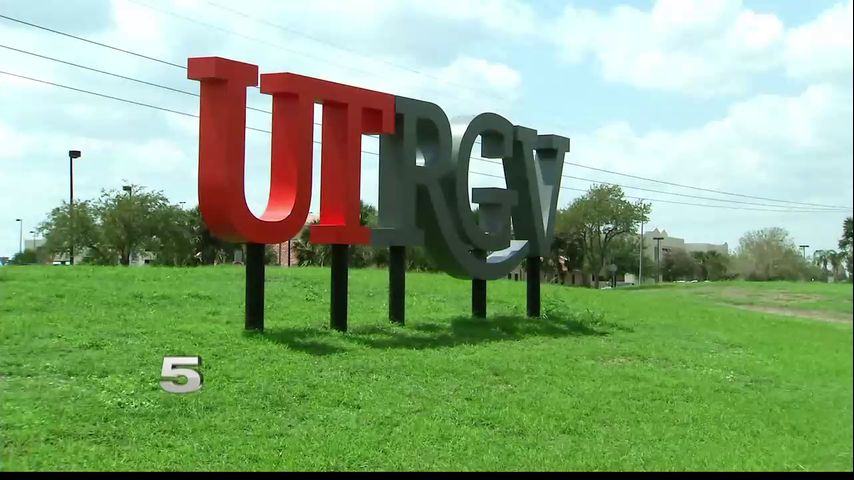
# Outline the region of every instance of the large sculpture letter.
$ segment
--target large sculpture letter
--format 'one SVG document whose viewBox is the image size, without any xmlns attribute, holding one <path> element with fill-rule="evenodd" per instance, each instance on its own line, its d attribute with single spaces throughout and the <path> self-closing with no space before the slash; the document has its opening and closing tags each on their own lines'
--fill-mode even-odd
<svg viewBox="0 0 854 480">
<path fill-rule="evenodd" d="M 396 129 L 394 135 L 383 135 L 380 144 L 380 182 L 379 227 L 374 230 L 374 245 L 405 245 L 418 244 L 423 239 L 428 252 L 441 269 L 458 278 L 476 278 L 488 280 L 502 277 L 519 263 L 528 251 L 527 242 L 512 242 L 513 251 L 499 258 L 495 257 L 485 260 L 472 250 L 486 250 L 481 246 L 472 244 L 463 229 L 464 222 L 471 222 L 469 228 L 480 229 L 472 217 L 467 192 L 467 174 L 460 180 L 458 165 L 451 159 L 452 141 L 450 124 L 443 111 L 435 104 L 397 96 L 395 105 L 396 113 Z M 499 205 L 509 214 L 514 194 L 501 189 L 476 189 L 472 197 L 483 205 Z M 503 230 L 500 220 L 490 219 L 485 223 L 489 232 L 481 232 L 488 242 L 494 242 Z M 410 211 L 415 213 L 417 219 L 414 225 L 407 217 Z M 511 135 L 506 146 L 509 150 Z"/>
<path fill-rule="evenodd" d="M 188 65 L 188 78 L 200 81 L 199 164 L 199 203 L 201 212 L 210 230 L 219 237 L 233 242 L 250 243 L 277 243 L 293 237 L 303 226 L 308 212 L 311 190 L 312 127 L 313 117 L 312 103 L 295 97 L 268 85 L 268 75 L 262 76 L 262 92 L 273 94 L 273 129 L 279 136 L 274 135 L 271 152 L 271 175 L 270 192 L 267 207 L 260 219 L 251 213 L 246 203 L 244 179 L 245 163 L 246 88 L 258 84 L 258 66 L 217 57 L 189 58 Z"/>
<path fill-rule="evenodd" d="M 544 257 L 549 255 L 554 228 L 554 219 L 561 182 L 564 156 L 569 149 L 569 138 L 552 135 L 537 135 L 536 130 L 520 126 L 516 126 L 512 161 L 504 161 L 504 169 L 508 187 L 518 192 L 518 203 L 513 209 L 513 225 L 515 237 L 529 241 L 531 250 L 530 255 Z"/>
</svg>

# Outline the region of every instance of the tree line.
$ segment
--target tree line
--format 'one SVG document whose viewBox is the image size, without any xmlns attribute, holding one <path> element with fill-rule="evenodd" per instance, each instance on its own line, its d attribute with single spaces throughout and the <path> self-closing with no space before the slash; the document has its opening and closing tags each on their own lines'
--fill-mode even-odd
<svg viewBox="0 0 854 480">
<path fill-rule="evenodd" d="M 610 275 L 609 266 L 614 265 L 617 273 L 636 273 L 642 261 L 645 278 L 652 279 L 659 270 L 663 281 L 743 279 L 752 280 L 841 280 L 852 277 L 852 222 L 850 217 L 845 220 L 838 250 L 818 250 L 809 261 L 801 255 L 788 233 L 782 228 L 773 227 L 745 233 L 732 256 L 715 251 L 695 252 L 673 249 L 662 254 L 658 266 L 639 242 L 639 225 L 649 221 L 651 205 L 642 201 L 630 202 L 619 186 L 594 184 L 586 193 L 555 213 L 555 230 L 550 256 L 543 259 L 543 269 L 548 281 L 565 284 L 571 272 L 582 272 L 582 283 L 597 287 Z M 202 220 L 198 207 L 187 209 L 170 201 L 162 192 L 132 185 L 121 189 L 103 190 L 98 198 L 74 202 L 73 214 L 65 201 L 51 211 L 37 229 L 46 240 L 40 247 L 15 256 L 13 263 L 47 263 L 58 255 L 68 255 L 73 245 L 85 264 L 128 265 L 134 255 L 149 252 L 154 265 L 189 266 L 232 262 L 241 245 L 223 241 L 212 235 Z M 309 242 L 309 229 L 305 228 L 292 242 L 297 264 L 303 266 L 325 266 L 331 259 L 331 246 Z M 355 267 L 385 267 L 388 262 L 388 249 L 359 245 L 351 247 L 350 266 Z M 437 271 L 436 267 L 423 247 L 407 248 L 408 269 L 415 271 Z M 363 202 L 359 213 L 361 225 L 377 225 L 377 209 Z M 272 247 L 268 246 L 267 261 L 273 263 L 276 257 Z M 477 219 L 476 208 L 471 214 Z"/>
<path fill-rule="evenodd" d="M 74 255 L 86 264 L 107 265 L 129 265 L 132 257 L 148 252 L 152 254 L 151 264 L 182 266 L 231 262 L 234 253 L 241 245 L 223 241 L 212 235 L 202 220 L 198 207 L 187 209 L 170 201 L 162 192 L 151 191 L 136 184 L 120 189 L 103 190 L 98 198 L 86 200 L 75 200 L 72 210 L 66 201 L 50 211 L 36 229 L 44 237 L 44 244 L 13 259 L 14 263 L 47 263 L 58 257 L 68 260 L 73 245 Z"/>
</svg>

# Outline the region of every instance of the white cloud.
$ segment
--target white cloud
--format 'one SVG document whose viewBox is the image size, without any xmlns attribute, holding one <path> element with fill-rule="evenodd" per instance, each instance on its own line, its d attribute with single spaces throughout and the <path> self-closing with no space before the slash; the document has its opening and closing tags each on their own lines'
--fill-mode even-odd
<svg viewBox="0 0 854 480">
<path fill-rule="evenodd" d="M 783 38 L 783 23 L 774 15 L 757 13 L 742 7 L 739 0 L 658 0 L 649 12 L 626 6 L 619 6 L 606 13 L 567 7 L 555 25 L 554 37 L 567 59 L 578 62 L 591 54 L 600 63 L 605 79 L 645 88 L 679 91 L 699 96 L 707 96 L 742 91 L 751 75 L 766 69 L 776 62 L 776 55 Z"/>
<path fill-rule="evenodd" d="M 783 67 L 794 78 L 827 81 L 833 76 L 852 73 L 852 18 L 851 1 L 832 7 L 807 24 L 789 30 L 775 14 L 757 12 L 745 7 L 740 0 L 658 0 L 649 11 L 627 6 L 619 6 L 605 13 L 568 6 L 550 34 L 562 50 L 562 54 L 568 61 L 579 62 L 591 55 L 601 65 L 603 76 L 607 80 L 649 89 L 680 92 L 701 97 L 745 92 L 756 75 Z"/>
<path fill-rule="evenodd" d="M 789 75 L 797 78 L 810 79 L 843 76 L 850 78 L 852 70 L 852 17 L 852 1 L 848 0 L 847 4 L 839 3 L 819 15 L 814 21 L 791 30 L 787 35 L 785 49 L 786 68 Z"/>
<path fill-rule="evenodd" d="M 692 129 L 641 133 L 622 122 L 611 123 L 589 133 L 574 135 L 571 161 L 600 168 L 651 178 L 762 197 L 787 199 L 800 202 L 850 206 L 852 195 L 852 91 L 832 84 L 808 86 L 796 96 L 759 95 L 732 105 L 725 116 Z M 745 230 L 758 228 L 756 220 L 777 222 L 813 244 L 831 248 L 837 234 L 836 218 L 843 214 L 752 214 L 749 210 L 738 212 L 655 203 L 653 220 L 670 231 L 672 225 L 684 231 L 697 231 L 697 224 L 706 224 L 709 238 L 695 241 L 735 241 Z M 688 190 L 566 166 L 566 174 L 615 182 L 625 185 L 757 203 L 773 203 Z M 660 194 L 627 189 L 628 195 L 696 203 L 715 203 L 706 200 L 681 198 Z M 564 179 L 565 185 L 586 189 L 588 183 Z M 745 209 L 773 207 L 743 205 Z M 564 203 L 572 196 L 564 195 Z"/>
<path fill-rule="evenodd" d="M 353 85 L 433 101 L 446 108 L 449 113 L 511 108 L 522 87 L 522 74 L 488 53 L 466 47 L 489 36 L 491 42 L 511 30 L 498 30 L 502 19 L 513 15 L 492 9 L 482 19 L 474 5 L 457 16 L 449 3 L 432 8 L 425 2 L 412 9 L 399 2 L 248 2 L 239 6 L 218 2 L 309 35 L 293 33 L 218 9 L 201 0 L 182 0 L 171 4 L 146 0 L 112 0 L 84 10 L 57 0 L 47 8 L 38 3 L 17 5 L 13 16 L 182 65 L 189 56 L 217 55 L 257 64 L 262 72 L 290 71 Z M 0 142 L 5 146 L 0 153 L 0 210 L 25 219 L 25 231 L 33 228 L 51 208 L 67 198 L 67 149 L 82 149 L 84 158 L 75 162 L 75 196 L 94 199 L 102 188 L 117 188 L 127 181 L 163 191 L 174 201 L 196 202 L 198 124 L 195 119 L 0 75 Z M 197 93 L 197 82 L 188 81 L 183 70 L 3 21 L 0 28 L 3 44 Z M 197 111 L 199 99 L 82 70 L 0 48 L 3 70 L 193 114 Z M 248 203 L 257 214 L 263 209 L 269 187 L 270 136 L 247 131 L 246 175 Z M 376 204 L 376 157 L 365 156 L 362 178 L 363 197 Z M 17 251 L 17 230 L 0 229 L 0 254 Z M 250 111 L 247 124 L 269 130 L 270 115 Z M 270 98 L 250 89 L 249 100 L 253 106 L 270 110 Z M 313 206 L 316 210 L 321 175 L 314 174 Z M 472 26 L 481 30 L 459 34 L 455 27 Z M 366 139 L 364 150 L 376 150 L 376 139 Z M 190 20 L 199 21 L 239 33 L 235 35 Z M 484 2 L 481 7 L 495 7 L 512 2 Z M 85 14 L 92 19 L 83 25 L 76 17 Z"/>
</svg>

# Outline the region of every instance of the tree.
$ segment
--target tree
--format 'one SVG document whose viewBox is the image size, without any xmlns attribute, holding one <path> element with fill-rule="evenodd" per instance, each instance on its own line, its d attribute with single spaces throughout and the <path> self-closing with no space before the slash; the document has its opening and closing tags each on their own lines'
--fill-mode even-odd
<svg viewBox="0 0 854 480">
<path fill-rule="evenodd" d="M 639 265 L 640 251 L 639 238 L 634 234 L 630 235 L 621 235 L 614 240 L 607 263 L 616 265 L 618 273 L 624 273 L 628 272 L 637 273 Z M 653 277 L 655 267 L 655 263 L 650 257 L 644 254 L 643 261 L 643 270 Z"/>
<path fill-rule="evenodd" d="M 692 252 L 691 254 L 699 268 L 699 279 L 704 281 L 709 280 L 715 281 L 726 278 L 729 261 L 729 257 L 717 251 L 710 250 L 705 252 Z"/>
<path fill-rule="evenodd" d="M 574 270 L 583 268 L 583 243 L 580 235 L 569 227 L 559 228 L 556 225 L 555 232 L 550 251 L 550 256 L 543 259 L 543 271 L 547 274 L 552 275 L 556 283 L 565 284 L 567 274 L 569 274 Z M 559 215 L 556 220 L 560 223 L 562 219 Z"/>
<path fill-rule="evenodd" d="M 70 213 L 68 202 L 63 202 L 49 213 L 47 219 L 40 223 L 37 229 L 45 238 L 44 250 L 52 255 L 63 254 L 70 255 L 72 244 L 76 254 L 83 254 L 89 257 L 99 257 L 98 253 L 101 245 L 101 232 L 98 223 L 98 213 L 93 202 L 85 200 L 79 200 L 74 203 L 73 222 Z"/>
<path fill-rule="evenodd" d="M 426 248 L 422 246 L 415 246 L 406 248 L 407 260 L 407 270 L 414 271 L 431 271 L 433 272 L 438 271 L 438 268 L 428 254 Z"/>
<path fill-rule="evenodd" d="M 831 257 L 837 253 L 833 250 L 816 250 L 813 255 L 813 261 L 815 265 L 820 267 L 823 275 L 823 278 L 826 282 L 828 278 L 828 266 Z"/>
<path fill-rule="evenodd" d="M 143 186 L 131 185 L 129 191 L 109 190 L 102 190 L 102 194 L 95 207 L 100 219 L 103 246 L 117 256 L 121 265 L 129 265 L 131 255 L 141 252 L 145 246 L 149 246 L 156 242 L 155 236 L 162 230 L 164 219 L 168 218 L 168 213 L 163 211 L 169 207 L 168 201 L 162 193 L 147 191 Z"/>
<path fill-rule="evenodd" d="M 583 197 L 577 198 L 568 208 L 558 212 L 558 217 L 563 217 L 556 226 L 561 228 L 564 235 L 579 238 L 583 247 L 583 270 L 595 276 L 595 287 L 599 288 L 599 283 L 614 240 L 621 236 L 635 232 L 640 222 L 647 221 L 651 210 L 650 205 L 642 202 L 632 203 L 626 200 L 620 187 L 608 185 L 593 185 Z"/>
<path fill-rule="evenodd" d="M 376 249 L 370 245 L 352 245 L 349 250 L 349 262 L 351 267 L 360 268 L 375 265 L 377 260 L 381 261 L 385 260 L 387 263 L 387 249 L 384 248 Z M 360 200 L 360 225 L 365 226 L 372 227 L 377 225 L 378 217 L 377 208 Z"/>
<path fill-rule="evenodd" d="M 26 265 L 39 263 L 39 261 L 36 250 L 28 249 L 21 252 L 16 252 L 13 256 L 9 261 L 9 265 Z"/>
<path fill-rule="evenodd" d="M 152 237 L 144 246 L 145 250 L 151 251 L 156 254 L 154 263 L 162 265 L 181 266 L 193 265 L 197 263 L 194 257 L 197 252 L 195 248 L 195 237 L 194 233 L 196 226 L 194 215 L 197 210 L 185 210 L 176 205 L 167 204 L 151 213 L 156 217 L 151 220 L 156 224 L 155 233 Z"/>
<path fill-rule="evenodd" d="M 225 263 L 230 261 L 231 255 L 234 251 L 240 248 L 240 244 L 225 241 L 217 237 L 212 233 L 204 222 L 198 206 L 188 211 L 192 232 L 193 255 L 195 260 L 199 263 L 204 264 L 210 264 Z"/>
<path fill-rule="evenodd" d="M 662 279 L 665 281 L 686 280 L 695 279 L 700 275 L 700 266 L 692 255 L 688 254 L 688 252 L 681 248 L 676 248 L 664 254 L 662 261 Z"/>
<path fill-rule="evenodd" d="M 772 227 L 746 233 L 740 240 L 737 252 L 737 267 L 740 275 L 749 280 L 793 280 L 802 279 L 809 274 L 809 267 L 802 257 L 786 230 L 778 227 Z"/>
<path fill-rule="evenodd" d="M 310 243 L 310 224 L 306 225 L 294 241 L 294 248 L 298 266 L 323 266 L 329 263 L 331 256 L 331 245 Z M 319 220 L 314 220 L 311 225 L 318 224 Z"/>
<path fill-rule="evenodd" d="M 831 250 L 828 256 L 828 260 L 831 265 L 833 278 L 835 282 L 844 279 L 844 272 L 842 268 L 844 262 L 846 258 L 846 252 L 836 252 Z"/>
<path fill-rule="evenodd" d="M 847 217 L 843 223 L 843 233 L 842 237 L 839 241 L 838 246 L 841 250 L 845 252 L 844 259 L 847 266 L 849 280 L 850 279 L 854 280 L 854 217 Z"/>
<path fill-rule="evenodd" d="M 331 245 L 323 244 L 317 244 L 310 242 L 310 226 L 306 226 L 300 233 L 294 241 L 294 248 L 297 259 L 297 264 L 301 266 L 323 266 L 329 263 L 331 259 Z M 369 245 L 352 245 L 350 249 L 350 266 L 356 268 L 365 267 L 387 258 L 387 254 L 381 253 Z M 377 221 L 377 209 L 371 205 L 360 201 L 360 224 L 364 226 L 375 226 Z M 313 221 L 312 225 L 319 222 Z"/>
</svg>

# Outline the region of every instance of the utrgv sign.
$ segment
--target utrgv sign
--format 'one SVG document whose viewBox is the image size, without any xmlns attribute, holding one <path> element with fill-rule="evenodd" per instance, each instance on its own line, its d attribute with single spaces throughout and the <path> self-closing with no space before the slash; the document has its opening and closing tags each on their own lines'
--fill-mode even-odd
<svg viewBox="0 0 854 480">
<path fill-rule="evenodd" d="M 288 73 L 261 74 L 260 91 L 273 97 L 270 199 L 262 216 L 258 219 L 246 206 L 244 184 L 246 108 L 246 88 L 258 86 L 258 66 L 215 57 L 189 58 L 188 77 L 200 82 L 199 202 L 202 215 L 213 233 L 232 242 L 264 244 L 279 243 L 293 238 L 305 224 L 311 199 L 314 113 L 315 102 L 323 104 L 323 112 L 319 224 L 310 226 L 311 243 L 388 246 L 424 245 L 441 269 L 456 277 L 488 280 L 503 277 L 525 258 L 547 256 L 551 242 L 564 157 L 569 148 L 569 138 L 553 135 L 538 135 L 534 129 L 514 125 L 495 113 L 482 113 L 467 124 L 451 124 L 441 108 L 431 103 Z M 379 226 L 372 229 L 359 225 L 361 134 L 379 134 Z M 478 225 L 470 209 L 468 169 L 475 138 L 481 135 L 481 155 L 502 160 L 507 188 L 472 188 L 471 201 L 479 205 L 481 221 Z"/>
</svg>

